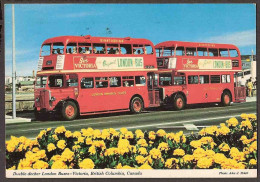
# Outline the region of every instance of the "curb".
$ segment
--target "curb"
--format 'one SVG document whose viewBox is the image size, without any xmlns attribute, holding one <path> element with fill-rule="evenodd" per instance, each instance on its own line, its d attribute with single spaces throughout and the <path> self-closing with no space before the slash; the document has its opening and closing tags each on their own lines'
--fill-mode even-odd
<svg viewBox="0 0 260 182">
<path fill-rule="evenodd" d="M 5 124 L 9 124 L 22 123 L 26 123 L 31 122 L 31 119 L 18 117 L 14 119 L 13 120 L 11 116 L 6 116 L 5 119 Z"/>
</svg>

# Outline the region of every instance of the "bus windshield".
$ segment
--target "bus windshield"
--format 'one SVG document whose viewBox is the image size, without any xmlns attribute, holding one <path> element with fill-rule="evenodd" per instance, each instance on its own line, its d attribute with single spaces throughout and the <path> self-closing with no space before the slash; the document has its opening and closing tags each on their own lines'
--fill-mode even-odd
<svg viewBox="0 0 260 182">
<path fill-rule="evenodd" d="M 38 88 L 45 88 L 47 80 L 47 76 L 38 76 L 36 80 L 36 82 L 35 87 Z"/>
</svg>

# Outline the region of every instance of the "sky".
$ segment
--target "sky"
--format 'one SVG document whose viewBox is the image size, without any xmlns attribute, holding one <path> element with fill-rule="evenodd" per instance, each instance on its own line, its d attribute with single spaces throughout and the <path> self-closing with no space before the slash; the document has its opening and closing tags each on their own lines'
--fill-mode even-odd
<svg viewBox="0 0 260 182">
<path fill-rule="evenodd" d="M 122 37 L 145 38 L 150 40 L 155 44 L 160 42 L 172 40 L 201 42 L 224 43 L 234 44 L 239 47 L 242 55 L 251 55 L 251 51 L 256 52 L 256 6 L 253 4 L 15 4 L 15 36 L 16 62 L 17 76 L 28 76 L 32 75 L 32 70 L 37 70 L 40 48 L 43 41 L 52 37 L 67 35 L 74 35 L 76 36 L 85 35 L 111 37 Z M 6 76 L 11 76 L 12 66 L 12 6 L 9 4 L 5 6 L 5 72 Z"/>
</svg>

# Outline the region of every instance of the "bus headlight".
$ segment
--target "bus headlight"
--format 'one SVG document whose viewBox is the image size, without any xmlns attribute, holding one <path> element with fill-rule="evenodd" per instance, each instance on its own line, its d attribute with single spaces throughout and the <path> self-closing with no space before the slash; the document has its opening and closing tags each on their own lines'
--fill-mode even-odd
<svg viewBox="0 0 260 182">
<path fill-rule="evenodd" d="M 56 100 L 56 98 L 55 97 L 51 97 L 51 100 L 52 102 Z"/>
</svg>

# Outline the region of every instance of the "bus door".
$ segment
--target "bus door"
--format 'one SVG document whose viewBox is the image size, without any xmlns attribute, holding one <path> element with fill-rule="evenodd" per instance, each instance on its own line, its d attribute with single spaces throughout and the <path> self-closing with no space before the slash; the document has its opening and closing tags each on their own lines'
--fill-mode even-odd
<svg viewBox="0 0 260 182">
<path fill-rule="evenodd" d="M 149 103 L 150 107 L 157 106 L 161 105 L 160 104 L 159 96 L 158 79 L 158 74 L 152 73 L 148 73 L 147 76 L 148 95 L 149 99 Z"/>
</svg>

